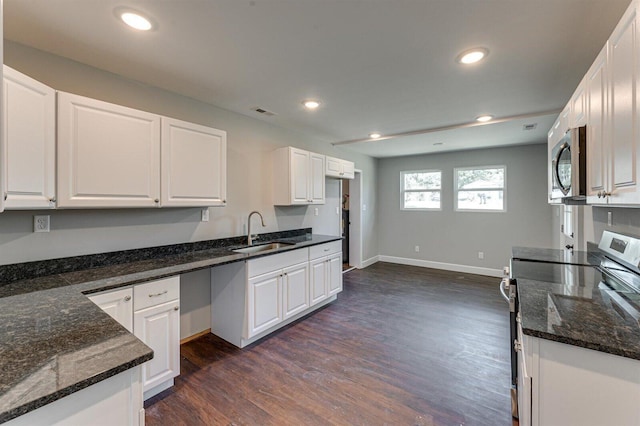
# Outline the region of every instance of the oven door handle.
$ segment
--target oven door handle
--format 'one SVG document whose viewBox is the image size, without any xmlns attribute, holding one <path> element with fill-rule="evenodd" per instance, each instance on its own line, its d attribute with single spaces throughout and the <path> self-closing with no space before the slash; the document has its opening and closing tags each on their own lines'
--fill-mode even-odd
<svg viewBox="0 0 640 426">
<path fill-rule="evenodd" d="M 500 283 L 500 292 L 505 300 L 510 303 L 510 299 L 506 292 L 506 286 L 507 278 L 503 279 L 502 279 Z"/>
</svg>

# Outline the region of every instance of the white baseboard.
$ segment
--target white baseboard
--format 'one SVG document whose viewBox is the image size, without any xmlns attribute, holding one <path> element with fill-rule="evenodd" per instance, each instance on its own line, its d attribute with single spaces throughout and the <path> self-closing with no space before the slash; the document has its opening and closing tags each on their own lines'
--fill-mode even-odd
<svg viewBox="0 0 640 426">
<path fill-rule="evenodd" d="M 376 263 L 379 261 L 380 261 L 380 256 L 375 256 L 373 257 L 368 259 L 362 262 L 361 267 L 361 269 L 363 269 Z"/>
<path fill-rule="evenodd" d="M 416 259 L 396 257 L 392 256 L 379 255 L 377 257 L 379 262 L 385 262 L 408 265 L 422 267 L 445 270 L 466 273 L 495 277 L 503 277 L 503 273 L 502 269 L 495 269 L 462 265 Z"/>
</svg>

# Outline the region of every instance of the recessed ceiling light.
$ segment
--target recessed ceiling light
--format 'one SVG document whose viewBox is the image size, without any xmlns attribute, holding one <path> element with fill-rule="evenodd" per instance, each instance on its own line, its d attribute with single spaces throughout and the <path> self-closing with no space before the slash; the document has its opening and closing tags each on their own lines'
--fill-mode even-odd
<svg viewBox="0 0 640 426">
<path fill-rule="evenodd" d="M 491 115 L 481 115 L 476 118 L 476 121 L 484 123 L 485 122 L 491 121 L 494 117 Z"/>
<path fill-rule="evenodd" d="M 303 103 L 304 107 L 310 110 L 314 110 L 318 108 L 320 106 L 320 102 L 316 100 L 305 100 Z"/>
<path fill-rule="evenodd" d="M 147 31 L 152 29 L 153 27 L 151 20 L 145 17 L 139 13 L 134 11 L 128 10 L 118 10 L 116 13 L 122 21 L 130 27 L 142 31 Z"/>
<path fill-rule="evenodd" d="M 377 139 L 381 137 L 381 134 L 378 132 L 373 132 L 369 134 L 369 137 L 372 139 Z"/>
<path fill-rule="evenodd" d="M 470 64 L 477 63 L 488 55 L 489 51 L 485 48 L 476 48 L 463 52 L 457 57 L 456 61 L 463 64 Z"/>
</svg>

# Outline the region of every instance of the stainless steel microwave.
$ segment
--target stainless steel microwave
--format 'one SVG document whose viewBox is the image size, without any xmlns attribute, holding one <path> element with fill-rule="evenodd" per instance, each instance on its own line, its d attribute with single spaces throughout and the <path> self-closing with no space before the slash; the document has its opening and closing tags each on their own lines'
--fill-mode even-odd
<svg viewBox="0 0 640 426">
<path fill-rule="evenodd" d="M 553 148 L 551 157 L 552 185 L 550 197 L 553 199 L 559 199 L 564 203 L 586 202 L 586 126 L 569 129 Z"/>
</svg>

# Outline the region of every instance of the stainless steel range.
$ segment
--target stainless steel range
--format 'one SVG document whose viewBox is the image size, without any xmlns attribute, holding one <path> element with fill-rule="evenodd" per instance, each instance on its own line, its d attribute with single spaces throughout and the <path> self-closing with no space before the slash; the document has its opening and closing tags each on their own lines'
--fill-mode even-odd
<svg viewBox="0 0 640 426">
<path fill-rule="evenodd" d="M 518 392 L 527 391 L 518 387 L 518 351 L 517 324 L 521 307 L 528 303 L 545 304 L 546 322 L 538 332 L 544 338 L 545 332 L 561 337 L 566 344 L 577 344 L 572 341 L 574 334 L 587 332 L 595 327 L 613 327 L 617 324 L 630 324 L 640 328 L 640 238 L 608 231 L 604 231 L 599 244 L 589 244 L 589 252 L 575 252 L 571 259 L 567 259 L 564 251 L 557 250 L 514 247 L 509 276 L 503 279 L 500 285 L 501 294 L 509 303 L 510 317 L 512 400 L 512 415 L 518 417 Z M 518 290 L 518 280 L 530 286 L 538 283 L 543 287 L 550 289 L 543 301 L 522 296 Z M 589 321 L 585 321 L 581 312 L 575 309 L 576 300 L 590 305 Z"/>
</svg>

